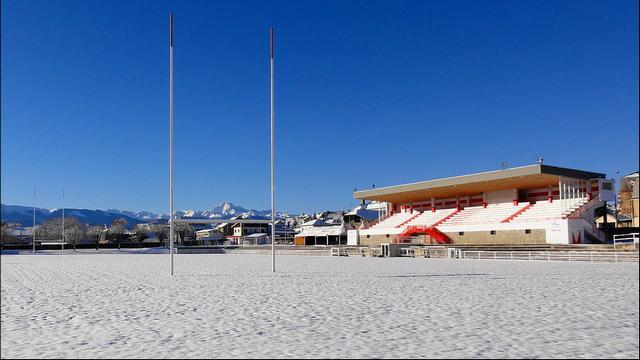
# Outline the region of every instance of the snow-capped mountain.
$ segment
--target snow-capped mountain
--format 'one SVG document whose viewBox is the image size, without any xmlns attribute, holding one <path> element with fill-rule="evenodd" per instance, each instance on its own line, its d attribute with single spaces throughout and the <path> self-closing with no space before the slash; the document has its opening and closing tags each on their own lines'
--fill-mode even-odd
<svg viewBox="0 0 640 360">
<path fill-rule="evenodd" d="M 229 201 L 225 201 L 208 210 L 195 210 L 189 209 L 176 211 L 176 215 L 180 218 L 207 219 L 228 219 L 232 217 L 241 215 L 253 217 L 265 217 L 270 216 L 270 210 L 263 210 L 247 209 L 243 207 L 235 205 Z M 107 209 L 108 212 L 120 214 L 143 220 L 169 219 L 168 213 L 154 213 L 143 211 L 132 211 L 113 209 Z M 282 213 L 277 213 L 278 217 L 282 215 Z"/>
<path fill-rule="evenodd" d="M 133 211 L 114 209 L 107 209 L 106 212 L 123 215 L 138 219 L 145 220 L 152 220 L 165 218 L 163 214 L 156 214 L 146 211 Z M 165 216 L 168 218 L 168 215 Z"/>
<path fill-rule="evenodd" d="M 205 218 L 214 219 L 228 219 L 240 215 L 259 218 L 268 217 L 272 214 L 270 210 L 263 210 L 247 209 L 240 206 L 237 206 L 228 201 L 226 201 L 219 204 L 212 209 L 200 211 L 192 210 L 186 210 L 176 211 L 176 215 L 181 218 L 207 219 Z M 281 217 L 284 213 L 276 212 L 276 217 Z M 163 218 L 168 218 L 168 214 L 162 214 Z"/>
<path fill-rule="evenodd" d="M 92 224 L 109 224 L 114 220 L 122 217 L 126 219 L 129 226 L 141 223 L 151 222 L 169 219 L 168 214 L 156 213 L 145 211 L 134 211 L 114 209 L 102 210 L 79 209 L 65 208 L 65 216 L 74 217 L 85 223 Z M 255 218 L 268 218 L 271 214 L 270 210 L 264 210 L 246 209 L 240 206 L 237 206 L 228 201 L 221 203 L 209 210 L 198 211 L 196 210 L 182 210 L 176 211 L 176 215 L 180 218 L 205 219 L 229 219 L 236 216 L 241 216 Z M 6 205 L 2 204 L 0 214 L 2 221 L 7 222 L 16 222 L 28 227 L 33 221 L 33 207 L 14 205 Z M 36 223 L 41 223 L 52 218 L 62 216 L 62 209 L 54 209 L 36 208 Z M 276 212 L 276 217 L 280 218 L 287 213 Z"/>
<path fill-rule="evenodd" d="M 65 208 L 65 217 L 73 217 L 84 223 L 94 225 L 111 224 L 113 220 L 120 218 L 124 218 L 130 226 L 147 221 L 119 213 L 115 213 L 108 211 L 85 209 L 81 209 Z M 19 223 L 25 226 L 30 226 L 33 222 L 33 207 L 13 205 L 6 205 L 2 204 L 0 210 L 0 217 L 3 222 Z M 62 209 L 54 209 L 36 208 L 35 215 L 36 224 L 40 224 L 50 219 L 62 216 Z"/>
</svg>

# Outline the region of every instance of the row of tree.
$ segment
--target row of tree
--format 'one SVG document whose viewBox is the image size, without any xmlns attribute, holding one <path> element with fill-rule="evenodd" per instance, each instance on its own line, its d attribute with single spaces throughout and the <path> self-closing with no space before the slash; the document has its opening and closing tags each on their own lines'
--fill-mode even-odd
<svg viewBox="0 0 640 360">
<path fill-rule="evenodd" d="M 81 241 L 90 238 L 98 250 L 100 242 L 105 242 L 116 243 L 119 249 L 123 240 L 127 238 L 133 239 L 141 247 L 142 243 L 149 237 L 148 232 L 153 233 L 160 243 L 164 243 L 169 237 L 169 230 L 166 224 L 136 225 L 132 235 L 126 234 L 126 227 L 127 223 L 126 219 L 121 218 L 114 220 L 109 228 L 101 225 L 89 225 L 81 222 L 77 219 L 72 217 L 66 217 L 63 225 L 62 218 L 53 218 L 36 227 L 34 241 L 43 241 L 47 240 L 54 241 L 64 239 L 65 243 L 72 245 L 74 250 Z M 175 226 L 181 230 L 175 233 L 183 240 L 190 228 L 183 229 L 185 226 Z"/>
</svg>

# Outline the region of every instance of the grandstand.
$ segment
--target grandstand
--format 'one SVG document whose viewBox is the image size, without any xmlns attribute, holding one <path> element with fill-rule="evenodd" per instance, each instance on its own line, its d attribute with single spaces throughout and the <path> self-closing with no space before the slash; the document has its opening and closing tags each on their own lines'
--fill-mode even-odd
<svg viewBox="0 0 640 360">
<path fill-rule="evenodd" d="M 364 201 L 371 200 L 386 202 L 387 206 L 381 217 L 364 228 L 349 231 L 348 237 L 361 245 L 376 245 L 384 243 L 415 242 L 466 244 L 568 244 L 601 242 L 604 236 L 594 224 L 594 210 L 614 198 L 612 182 L 606 179 L 604 174 L 540 164 L 440 179 L 354 192 L 354 198 Z"/>
</svg>

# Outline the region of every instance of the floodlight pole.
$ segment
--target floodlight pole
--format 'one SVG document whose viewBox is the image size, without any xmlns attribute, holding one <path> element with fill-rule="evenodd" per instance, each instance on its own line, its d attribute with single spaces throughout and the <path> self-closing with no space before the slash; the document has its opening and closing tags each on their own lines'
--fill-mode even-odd
<svg viewBox="0 0 640 360">
<path fill-rule="evenodd" d="M 169 221 L 170 227 L 170 275 L 173 275 L 174 271 L 174 263 L 173 259 L 174 245 L 174 200 L 173 155 L 173 16 L 170 12 L 170 71 L 169 81 L 170 93 L 169 95 L 170 99 L 169 109 L 170 131 L 170 205 L 170 217 Z"/>
<path fill-rule="evenodd" d="M 271 110 L 270 115 L 271 141 L 270 167 L 271 173 L 271 219 L 272 227 L 271 235 L 272 245 L 272 272 L 275 272 L 275 198 L 275 182 L 274 165 L 275 161 L 274 158 L 274 130 L 275 132 L 274 124 L 275 117 L 274 108 L 274 30 L 272 26 L 270 29 L 270 106 Z"/>
<path fill-rule="evenodd" d="M 65 224 L 64 219 L 65 221 L 64 212 L 64 189 L 62 189 L 62 251 L 64 251 L 65 237 L 65 228 L 64 226 Z"/>
<path fill-rule="evenodd" d="M 33 247 L 32 252 L 34 255 L 36 251 L 35 240 L 35 233 L 36 217 L 35 213 L 36 203 L 36 189 L 34 186 L 34 194 L 33 214 L 33 218 L 32 237 L 32 243 Z"/>
</svg>

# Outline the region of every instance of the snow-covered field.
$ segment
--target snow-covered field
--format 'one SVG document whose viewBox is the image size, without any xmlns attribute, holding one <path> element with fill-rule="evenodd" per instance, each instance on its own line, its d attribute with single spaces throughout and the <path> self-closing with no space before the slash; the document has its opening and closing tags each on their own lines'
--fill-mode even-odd
<svg viewBox="0 0 640 360">
<path fill-rule="evenodd" d="M 639 358 L 639 264 L 602 264 L 555 262 L 526 262 L 387 258 L 278 256 L 278 274 L 270 273 L 270 257 L 262 255 L 176 255 L 176 276 L 168 277 L 168 255 L 144 254 L 7 255 L 1 256 L 1 358 L 56 357 L 74 358 L 267 357 L 589 357 Z"/>
</svg>

